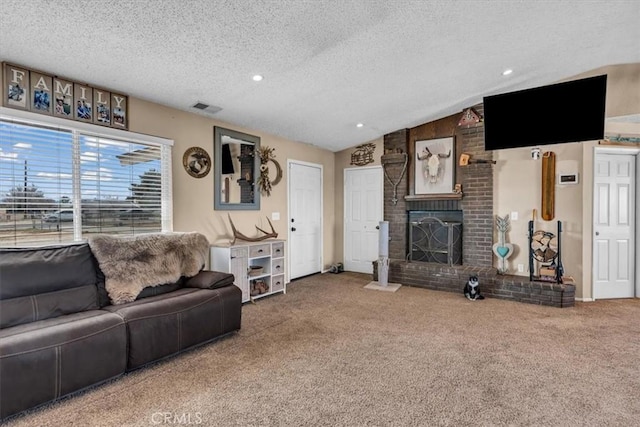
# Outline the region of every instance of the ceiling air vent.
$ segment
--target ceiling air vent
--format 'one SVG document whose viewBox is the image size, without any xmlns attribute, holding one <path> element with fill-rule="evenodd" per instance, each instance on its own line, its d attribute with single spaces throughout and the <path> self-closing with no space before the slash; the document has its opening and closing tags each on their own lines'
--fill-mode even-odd
<svg viewBox="0 0 640 427">
<path fill-rule="evenodd" d="M 198 102 L 191 107 L 211 114 L 214 114 L 222 110 L 222 108 L 217 106 L 213 106 L 200 102 Z"/>
</svg>

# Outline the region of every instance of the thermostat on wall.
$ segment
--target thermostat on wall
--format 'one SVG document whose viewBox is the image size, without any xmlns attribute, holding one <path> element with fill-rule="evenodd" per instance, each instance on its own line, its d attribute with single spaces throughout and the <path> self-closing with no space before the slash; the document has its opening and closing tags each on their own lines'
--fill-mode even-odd
<svg viewBox="0 0 640 427">
<path fill-rule="evenodd" d="M 558 185 L 573 184 L 578 184 L 578 173 L 572 173 L 570 174 L 559 174 L 558 177 Z"/>
</svg>

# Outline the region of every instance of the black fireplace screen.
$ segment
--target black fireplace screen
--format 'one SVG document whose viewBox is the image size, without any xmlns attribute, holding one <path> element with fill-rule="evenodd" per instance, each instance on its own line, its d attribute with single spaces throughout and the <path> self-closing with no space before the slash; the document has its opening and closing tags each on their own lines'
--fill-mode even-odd
<svg viewBox="0 0 640 427">
<path fill-rule="evenodd" d="M 423 211 L 422 215 L 414 212 L 410 213 L 409 231 L 409 252 L 408 257 L 410 261 L 414 261 L 431 262 L 450 265 L 462 265 L 462 221 L 455 218 L 458 215 L 448 211 L 444 217 L 444 221 L 433 215 L 425 216 Z"/>
</svg>

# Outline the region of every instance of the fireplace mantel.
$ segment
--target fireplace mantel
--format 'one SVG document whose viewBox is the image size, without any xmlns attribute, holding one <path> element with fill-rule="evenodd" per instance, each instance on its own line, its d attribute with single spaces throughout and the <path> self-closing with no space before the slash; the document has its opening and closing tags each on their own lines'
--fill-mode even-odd
<svg viewBox="0 0 640 427">
<path fill-rule="evenodd" d="M 463 194 L 451 193 L 452 194 L 445 193 L 447 194 L 436 194 L 414 195 L 407 195 L 404 197 L 406 201 L 412 201 L 435 200 L 462 200 Z"/>
</svg>

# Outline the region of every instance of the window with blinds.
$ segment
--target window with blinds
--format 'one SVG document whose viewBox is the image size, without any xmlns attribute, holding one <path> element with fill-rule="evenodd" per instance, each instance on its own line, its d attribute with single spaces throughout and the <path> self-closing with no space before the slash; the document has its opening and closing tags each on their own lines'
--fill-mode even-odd
<svg viewBox="0 0 640 427">
<path fill-rule="evenodd" d="M 0 119 L 0 247 L 21 247 L 80 241 L 95 233 L 131 235 L 171 230 L 170 201 L 170 145 L 141 141 L 139 136 L 134 140 L 113 137 L 74 128 L 66 129 L 58 127 Z"/>
</svg>

